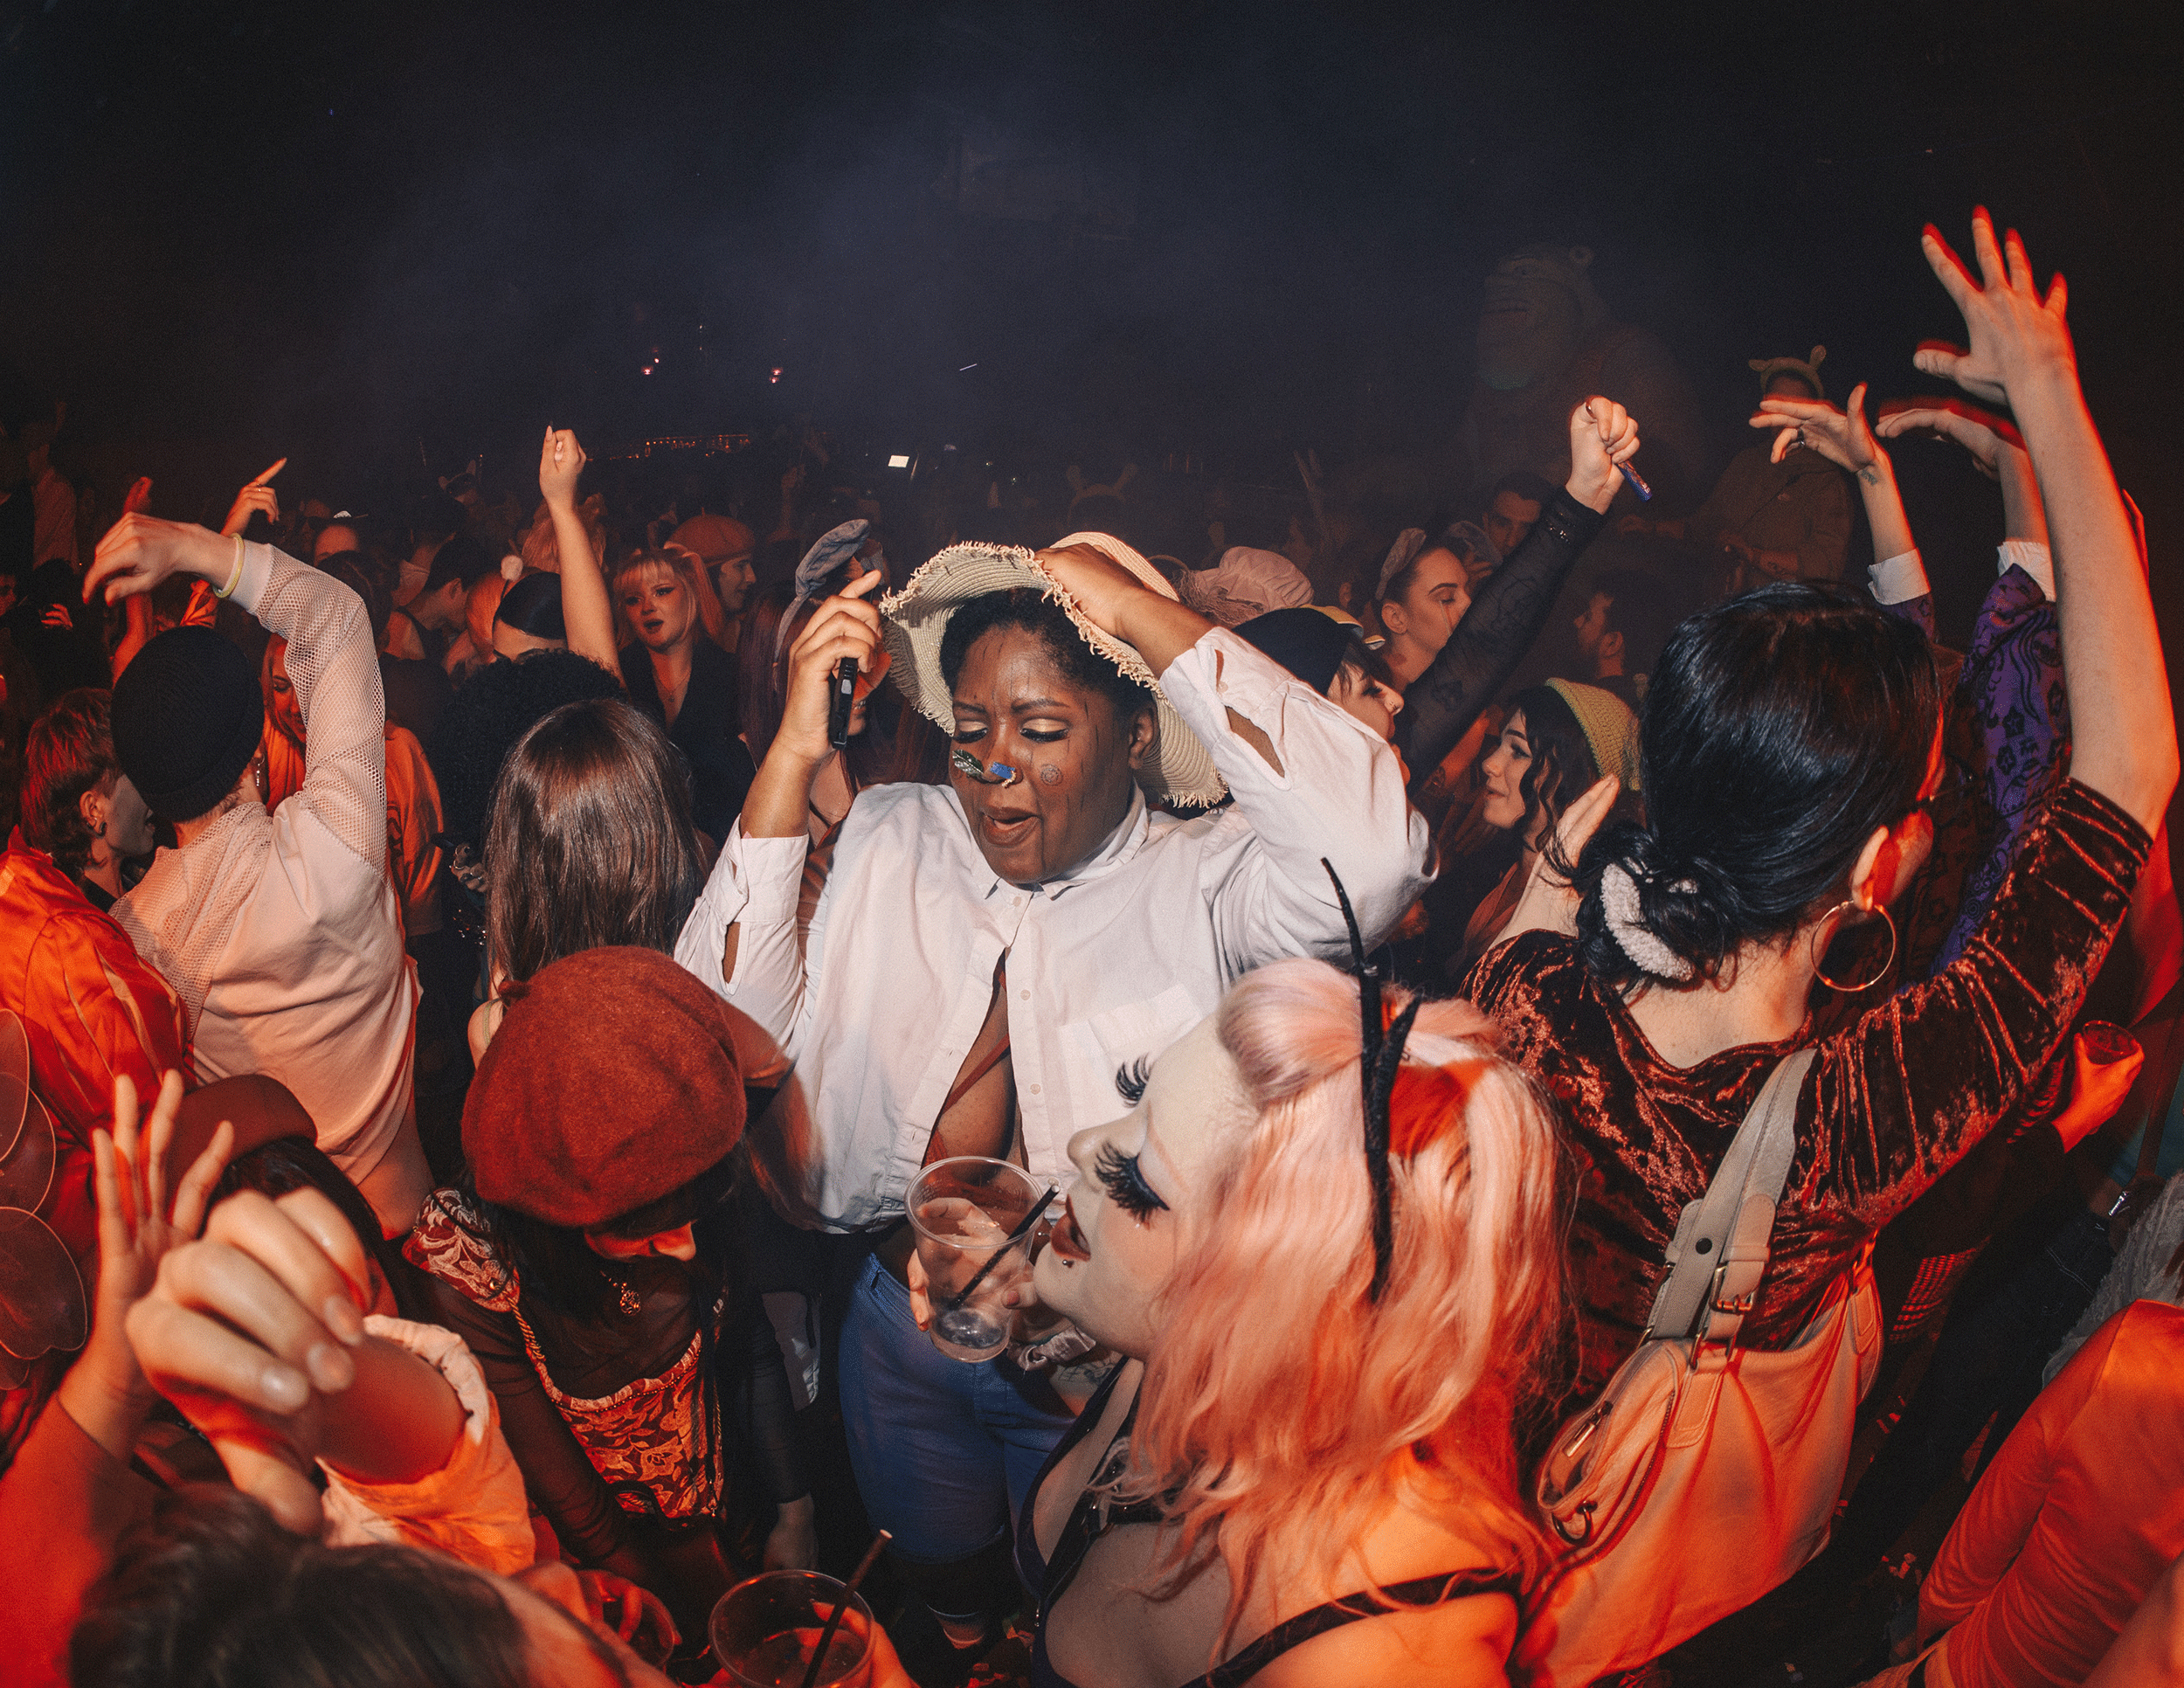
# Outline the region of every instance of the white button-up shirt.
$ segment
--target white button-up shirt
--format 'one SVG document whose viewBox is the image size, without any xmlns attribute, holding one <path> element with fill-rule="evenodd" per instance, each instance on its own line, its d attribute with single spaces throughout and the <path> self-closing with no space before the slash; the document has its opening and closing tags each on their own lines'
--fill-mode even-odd
<svg viewBox="0 0 2184 1688">
<path fill-rule="evenodd" d="M 1427 882 L 1427 825 L 1407 805 L 1399 760 L 1379 737 L 1231 632 L 1214 628 L 1160 676 L 1169 700 L 1206 744 L 1235 798 L 1229 808 L 1188 820 L 1150 812 L 1140 797 L 1103 847 L 1067 877 L 1026 888 L 1001 880 L 985 862 L 952 788 L 911 784 L 877 786 L 858 794 L 806 934 L 796 918 L 806 836 L 757 840 L 735 828 L 679 941 L 676 958 L 744 1015 L 746 1071 L 788 1065 L 786 1082 L 756 1134 L 758 1152 L 819 1224 L 858 1229 L 898 1216 L 945 1099 L 988 1013 L 997 964 L 1005 954 L 1011 1055 L 1030 1172 L 1043 1180 L 1067 1183 L 1070 1135 L 1127 1111 L 1116 1076 L 1158 1055 L 1214 1008 L 1230 984 L 1256 965 L 1291 955 L 1347 956 L 1346 931 L 1321 858 L 1336 866 L 1370 942 L 1389 930 Z M 1279 773 L 1227 724 L 1231 709 L 1267 735 L 1281 766 Z M 741 925 L 733 979 L 721 978 L 726 930 Z"/>
</svg>

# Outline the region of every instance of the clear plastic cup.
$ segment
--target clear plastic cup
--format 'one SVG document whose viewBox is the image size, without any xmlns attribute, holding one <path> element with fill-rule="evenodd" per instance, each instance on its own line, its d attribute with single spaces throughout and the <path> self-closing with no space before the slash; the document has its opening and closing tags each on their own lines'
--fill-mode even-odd
<svg viewBox="0 0 2184 1688">
<path fill-rule="evenodd" d="M 1027 1173 L 1010 1162 L 985 1157 L 956 1157 L 932 1163 L 913 1181 L 905 1200 L 919 1256 L 924 1266 L 934 1316 L 930 1334 L 937 1351 L 964 1362 L 982 1362 L 1001 1352 L 1007 1345 L 1013 1313 L 1002 1301 L 1006 1291 L 1027 1269 L 1028 1238 L 985 1275 L 969 1297 L 957 1305 L 957 1299 L 1023 1220 L 1042 1191 Z"/>
<path fill-rule="evenodd" d="M 708 1621 L 708 1640 L 715 1657 L 732 1682 L 745 1688 L 800 1688 L 826 1619 L 846 1594 L 842 1582 L 809 1571 L 780 1571 L 758 1575 L 732 1588 L 718 1600 Z M 841 1622 L 828 1643 L 826 1661 L 817 1677 L 818 1688 L 868 1688 L 873 1674 L 872 1647 L 873 1615 L 861 1596 L 851 1593 Z"/>
</svg>

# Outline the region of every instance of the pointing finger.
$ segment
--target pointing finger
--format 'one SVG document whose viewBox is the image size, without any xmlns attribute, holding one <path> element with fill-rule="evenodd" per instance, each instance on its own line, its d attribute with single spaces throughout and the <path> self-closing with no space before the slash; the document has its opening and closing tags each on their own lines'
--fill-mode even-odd
<svg viewBox="0 0 2184 1688">
<path fill-rule="evenodd" d="M 253 487 L 263 486 L 282 469 L 288 460 L 284 456 L 252 480 L 247 485 Z"/>
</svg>

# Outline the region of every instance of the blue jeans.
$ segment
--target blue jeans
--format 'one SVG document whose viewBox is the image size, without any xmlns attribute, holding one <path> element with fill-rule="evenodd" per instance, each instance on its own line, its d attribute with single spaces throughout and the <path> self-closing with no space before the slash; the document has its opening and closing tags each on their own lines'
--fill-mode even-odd
<svg viewBox="0 0 2184 1688">
<path fill-rule="evenodd" d="M 969 1558 L 1006 1538 L 1043 1462 L 1075 1418 L 1042 1375 L 1023 1372 L 1005 1357 L 971 1365 L 942 1355 L 912 1320 L 908 1290 L 874 1260 L 863 1263 L 846 1313 L 839 1354 L 841 1407 L 853 1470 L 872 1524 L 893 1532 L 893 1551 L 911 1562 L 942 1564 Z"/>
</svg>

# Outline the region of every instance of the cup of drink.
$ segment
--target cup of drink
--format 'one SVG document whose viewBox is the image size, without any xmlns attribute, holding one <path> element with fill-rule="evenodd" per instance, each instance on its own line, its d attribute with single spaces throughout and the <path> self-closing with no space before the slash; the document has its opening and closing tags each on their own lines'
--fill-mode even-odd
<svg viewBox="0 0 2184 1688">
<path fill-rule="evenodd" d="M 740 1688 L 801 1688 L 828 1616 L 845 1600 L 845 1587 L 840 1581 L 812 1572 L 791 1570 L 764 1574 L 735 1586 L 721 1597 L 710 1615 L 708 1635 L 715 1658 Z M 873 1615 L 861 1596 L 850 1592 L 841 1620 L 829 1641 L 825 1662 L 816 1676 L 816 1688 L 868 1688 L 873 1673 Z"/>
<path fill-rule="evenodd" d="M 1027 1173 L 1012 1163 L 991 1158 L 965 1156 L 939 1160 L 922 1170 L 905 1198 L 918 1253 L 925 1269 L 933 1313 L 930 1338 L 938 1352 L 966 1362 L 980 1362 L 999 1354 L 1007 1345 L 1012 1314 L 1002 1300 L 1007 1290 L 1024 1273 L 1028 1249 L 1022 1242 L 981 1277 L 979 1273 L 1025 1218 L 1042 1191 Z"/>
</svg>

